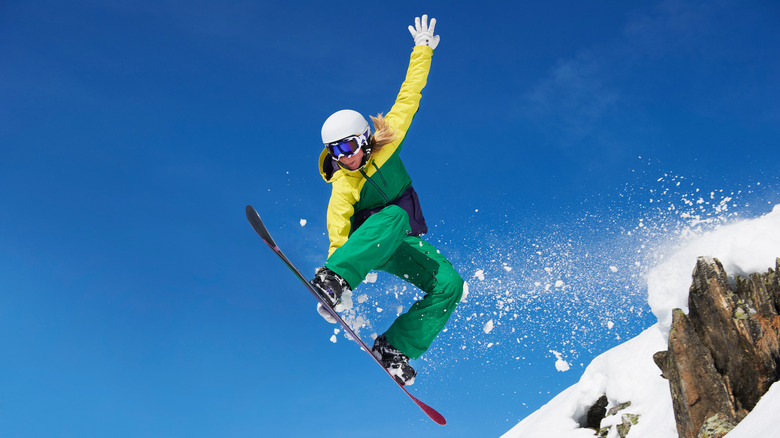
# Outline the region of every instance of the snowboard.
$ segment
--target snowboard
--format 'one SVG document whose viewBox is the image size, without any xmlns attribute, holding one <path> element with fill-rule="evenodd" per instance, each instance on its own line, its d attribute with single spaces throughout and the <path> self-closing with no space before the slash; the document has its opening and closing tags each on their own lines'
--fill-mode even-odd
<svg viewBox="0 0 780 438">
<path fill-rule="evenodd" d="M 298 278 L 317 301 L 321 303 L 328 312 L 345 331 L 360 347 L 390 378 L 431 420 L 440 425 L 446 425 L 446 419 L 437 411 L 413 396 L 401 383 L 397 381 L 375 356 L 371 353 L 371 348 L 366 345 L 355 333 L 336 311 L 331 308 L 325 300 L 310 283 L 307 279 L 284 254 L 273 239 L 265 226 L 256 210 L 249 204 L 246 208 L 246 215 L 252 227 L 267 245 L 282 261 L 293 274 Z"/>
</svg>

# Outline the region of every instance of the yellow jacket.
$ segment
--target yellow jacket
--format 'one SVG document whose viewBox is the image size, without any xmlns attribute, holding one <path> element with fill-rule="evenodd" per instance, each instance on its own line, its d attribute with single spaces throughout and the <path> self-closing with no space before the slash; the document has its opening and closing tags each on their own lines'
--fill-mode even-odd
<svg viewBox="0 0 780 438">
<path fill-rule="evenodd" d="M 328 257 L 346 242 L 352 231 L 352 224 L 355 213 L 364 210 L 380 208 L 395 200 L 411 187 L 412 182 L 399 156 L 407 132 L 418 109 L 422 90 L 426 84 L 434 50 L 425 45 L 414 46 L 405 80 L 391 109 L 385 116 L 385 120 L 395 133 L 395 140 L 371 155 L 363 168 L 353 171 L 339 167 L 325 148 L 319 158 L 319 167 L 324 180 L 332 184 L 332 191 L 327 212 L 327 227 L 330 243 Z"/>
</svg>

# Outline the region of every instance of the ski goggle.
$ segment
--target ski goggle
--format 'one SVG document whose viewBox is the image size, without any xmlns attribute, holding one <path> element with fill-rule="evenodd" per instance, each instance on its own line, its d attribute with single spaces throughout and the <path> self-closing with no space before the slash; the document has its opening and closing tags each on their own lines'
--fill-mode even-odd
<svg viewBox="0 0 780 438">
<path fill-rule="evenodd" d="M 327 148 L 331 156 L 337 160 L 342 157 L 349 158 L 358 153 L 362 147 L 368 143 L 368 129 L 367 131 L 359 135 L 352 136 L 332 143 L 327 144 Z"/>
</svg>

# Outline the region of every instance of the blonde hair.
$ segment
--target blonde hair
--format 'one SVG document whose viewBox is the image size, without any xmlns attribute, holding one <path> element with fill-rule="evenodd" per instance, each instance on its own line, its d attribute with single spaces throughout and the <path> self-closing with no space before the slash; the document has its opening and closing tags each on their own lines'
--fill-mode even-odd
<svg viewBox="0 0 780 438">
<path fill-rule="evenodd" d="M 371 138 L 371 145 L 372 153 L 376 153 L 384 146 L 391 143 L 395 140 L 395 134 L 393 130 L 386 121 L 382 113 L 379 113 L 376 117 L 370 116 L 375 128 L 375 131 Z"/>
</svg>

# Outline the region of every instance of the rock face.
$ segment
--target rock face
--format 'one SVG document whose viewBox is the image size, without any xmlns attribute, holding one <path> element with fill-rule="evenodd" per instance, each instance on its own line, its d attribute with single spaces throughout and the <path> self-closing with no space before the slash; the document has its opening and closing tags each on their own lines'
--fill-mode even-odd
<svg viewBox="0 0 780 438">
<path fill-rule="evenodd" d="M 606 393 L 598 399 L 594 405 L 589 408 L 584 419 L 585 423 L 580 422 L 581 427 L 595 430 L 597 438 L 607 438 L 614 435 L 613 430 L 617 433 L 617 438 L 627 438 L 631 427 L 638 424 L 641 416 L 637 414 L 632 414 L 624 411 L 632 405 L 630 401 L 616 405 L 607 410 L 609 403 Z M 620 417 L 616 416 L 621 413 Z"/>
<path fill-rule="evenodd" d="M 607 411 L 608 401 L 606 394 L 603 394 L 598 400 L 588 411 L 586 417 L 586 422 L 585 427 L 593 429 L 598 431 L 602 420 L 606 415 Z"/>
<path fill-rule="evenodd" d="M 683 438 L 722 437 L 744 418 L 774 382 L 780 380 L 780 274 L 780 257 L 776 261 L 776 269 L 763 274 L 752 274 L 747 280 L 738 276 L 733 289 L 722 266 L 717 259 L 699 258 L 693 273 L 693 282 L 689 294 L 689 315 L 678 309 L 674 310 L 668 349 L 653 356 L 656 363 L 669 381 L 679 436 Z"/>
</svg>

